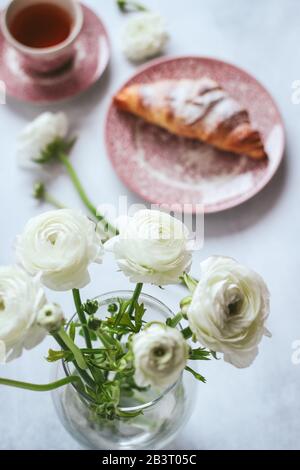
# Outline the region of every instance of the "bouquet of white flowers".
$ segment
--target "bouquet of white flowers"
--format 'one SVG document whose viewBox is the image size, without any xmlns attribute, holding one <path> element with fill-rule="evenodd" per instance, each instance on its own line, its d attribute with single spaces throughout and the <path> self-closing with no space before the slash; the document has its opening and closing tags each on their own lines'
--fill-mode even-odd
<svg viewBox="0 0 300 470">
<path fill-rule="evenodd" d="M 0 384 L 38 391 L 53 390 L 71 383 L 93 403 L 93 416 L 101 420 L 131 420 L 143 411 L 125 413 L 121 406 L 123 395 L 152 389 L 163 391 L 178 381 L 184 370 L 205 383 L 204 377 L 190 367 L 190 361 L 207 360 L 222 352 L 226 361 L 238 367 L 248 367 L 257 355 L 259 344 L 263 336 L 269 334 L 265 326 L 269 311 L 269 293 L 265 283 L 259 275 L 229 257 L 212 257 L 201 263 L 201 277 L 199 283 L 188 274 L 192 263 L 192 247 L 188 229 L 182 222 L 166 213 L 152 210 L 140 210 L 132 217 L 128 217 L 116 228 L 97 213 L 87 197 L 66 155 L 72 144 L 65 139 L 67 126 L 61 114 L 55 116 L 48 113 L 26 129 L 22 136 L 22 141 L 26 148 L 26 161 L 44 163 L 58 159 L 64 163 L 81 197 L 96 220 L 92 220 L 81 212 L 69 209 L 59 209 L 46 212 L 29 220 L 22 234 L 17 238 L 16 249 L 17 266 L 0 268 L 0 361 L 5 362 L 19 357 L 24 349 L 34 348 L 47 334 L 51 334 L 58 347 L 49 351 L 48 362 L 62 361 L 70 366 L 71 373 L 58 381 L 43 385 L 21 382 L 0 378 Z M 113 252 L 119 269 L 136 285 L 131 297 L 108 304 L 99 316 L 100 302 L 94 299 L 81 300 L 80 289 L 90 282 L 89 269 L 90 263 L 102 263 L 106 251 Z M 144 283 L 162 286 L 184 282 L 191 294 L 181 301 L 179 312 L 162 322 L 160 318 L 146 321 L 146 308 L 140 298 Z M 72 291 L 77 316 L 68 322 L 59 305 L 47 301 L 43 285 L 54 291 Z M 108 231 L 103 243 L 102 233 L 105 227 Z"/>
</svg>

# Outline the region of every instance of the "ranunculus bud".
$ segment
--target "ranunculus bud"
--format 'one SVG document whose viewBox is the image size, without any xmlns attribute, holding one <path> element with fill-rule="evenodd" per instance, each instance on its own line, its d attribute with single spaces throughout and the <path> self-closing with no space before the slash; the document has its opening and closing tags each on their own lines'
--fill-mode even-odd
<svg viewBox="0 0 300 470">
<path fill-rule="evenodd" d="M 45 328 L 48 332 L 53 333 L 59 330 L 63 325 L 65 321 L 64 314 L 61 308 L 58 304 L 53 303 L 51 304 L 46 304 L 39 312 L 37 318 L 37 322 L 40 327 Z"/>
<path fill-rule="evenodd" d="M 83 310 L 89 315 L 93 315 L 98 311 L 99 307 L 99 302 L 95 299 L 91 299 L 93 300 L 87 300 L 82 306 Z"/>
</svg>

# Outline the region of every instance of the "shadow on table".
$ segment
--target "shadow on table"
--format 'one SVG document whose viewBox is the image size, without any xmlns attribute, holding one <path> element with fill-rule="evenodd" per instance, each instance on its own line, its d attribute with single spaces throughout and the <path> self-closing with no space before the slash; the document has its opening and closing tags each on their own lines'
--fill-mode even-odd
<svg viewBox="0 0 300 470">
<path fill-rule="evenodd" d="M 17 115 L 21 116 L 29 122 L 38 116 L 38 115 L 46 110 L 53 112 L 62 111 L 72 113 L 72 127 L 78 130 L 80 121 L 82 121 L 82 117 L 87 116 L 99 103 L 107 95 L 110 82 L 111 71 L 109 65 L 108 67 L 102 76 L 91 88 L 75 97 L 60 101 L 56 103 L 41 104 L 25 103 L 10 97 L 8 97 L 7 104 L 10 110 Z"/>
<path fill-rule="evenodd" d="M 287 187 L 288 163 L 287 151 L 277 172 L 267 186 L 258 194 L 246 202 L 234 208 L 217 213 L 205 215 L 205 238 L 216 238 L 225 236 L 243 231 L 256 224 L 275 208 L 279 201 L 283 192 Z M 149 207 L 149 203 L 131 191 L 120 181 L 122 195 L 127 194 L 129 204 L 140 204 Z M 195 221 L 193 216 L 192 226 L 196 226 Z"/>
<path fill-rule="evenodd" d="M 205 216 L 205 237 L 220 237 L 224 236 L 245 230 L 259 222 L 264 217 L 275 207 L 287 185 L 288 163 L 288 159 L 286 154 L 277 172 L 270 183 L 258 194 L 250 200 L 244 203 L 239 206 L 221 213 L 209 214 Z"/>
</svg>

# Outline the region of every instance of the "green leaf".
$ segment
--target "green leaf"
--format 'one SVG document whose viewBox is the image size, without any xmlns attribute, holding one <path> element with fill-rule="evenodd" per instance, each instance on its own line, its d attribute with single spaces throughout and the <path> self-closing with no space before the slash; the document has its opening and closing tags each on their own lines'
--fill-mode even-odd
<svg viewBox="0 0 300 470">
<path fill-rule="evenodd" d="M 71 321 L 69 328 L 69 334 L 73 342 L 75 340 L 76 332 L 76 326 L 73 321 L 72 323 Z"/>
<path fill-rule="evenodd" d="M 129 0 L 117 0 L 117 4 L 119 8 L 123 13 L 137 11 L 147 11 L 148 9 L 143 5 L 137 2 Z"/>
<path fill-rule="evenodd" d="M 117 4 L 119 8 L 122 12 L 126 12 L 126 8 L 127 0 L 117 0 Z"/>
<path fill-rule="evenodd" d="M 113 382 L 108 382 L 98 385 L 96 392 L 96 400 L 97 404 L 95 408 L 95 411 L 97 415 L 105 419 L 114 419 L 116 416 L 116 412 L 120 399 L 120 386 L 118 381 L 111 381 Z"/>
<path fill-rule="evenodd" d="M 98 403 L 94 408 L 95 417 L 97 420 L 97 418 L 101 420 L 108 420 L 112 421 L 115 419 L 116 415 L 116 408 L 115 404 L 105 401 L 103 403 L 103 394 L 100 399 L 99 395 L 96 399 L 97 404 Z"/>
<path fill-rule="evenodd" d="M 212 355 L 211 352 L 205 349 L 206 348 L 201 348 L 191 350 L 189 358 L 192 360 L 210 360 L 211 358 L 210 356 Z"/>
<path fill-rule="evenodd" d="M 211 350 L 210 353 L 214 359 L 219 360 L 220 360 L 220 357 L 219 359 L 216 352 Z"/>
<path fill-rule="evenodd" d="M 131 303 L 131 300 L 123 301 L 125 300 L 119 299 L 119 310 L 116 316 L 114 321 L 114 325 L 116 326 L 119 324 L 120 324 L 122 318 L 126 311 L 126 310 Z"/>
<path fill-rule="evenodd" d="M 109 395 L 111 399 L 111 401 L 117 404 L 119 403 L 120 399 L 120 389 L 119 384 L 117 381 L 113 381 L 108 383 L 106 388 Z"/>
<path fill-rule="evenodd" d="M 61 138 L 57 138 L 45 147 L 37 158 L 33 161 L 39 164 L 43 164 L 47 163 L 51 161 L 58 160 L 61 153 L 68 154 L 71 150 L 76 142 L 76 138 L 68 141 Z"/>
<path fill-rule="evenodd" d="M 128 365 L 127 361 L 125 357 L 124 356 L 121 360 L 116 363 L 116 368 L 118 372 L 121 372 L 125 370 L 126 368 L 127 370 Z"/>
<path fill-rule="evenodd" d="M 101 365 L 97 363 L 94 361 L 88 361 L 88 364 L 99 370 L 104 371 L 110 372 L 115 370 L 109 365 L 104 365 L 106 364 Z"/>
<path fill-rule="evenodd" d="M 90 336 L 91 341 L 97 341 L 97 334 L 86 325 L 82 325 L 82 327 L 79 332 L 80 336 L 84 337 L 83 327 L 84 329 L 85 327 L 88 331 Z"/>
<path fill-rule="evenodd" d="M 119 325 L 126 326 L 132 331 L 135 331 L 135 326 L 132 322 L 129 316 L 128 312 L 125 312 L 122 317 L 119 323 Z"/>
<path fill-rule="evenodd" d="M 192 374 L 196 379 L 204 383 L 206 383 L 206 379 L 200 374 L 195 371 L 191 368 L 187 366 L 186 365 L 185 370 L 186 370 Z"/>
<path fill-rule="evenodd" d="M 131 299 L 126 301 L 119 299 L 119 308 L 116 315 L 114 319 L 107 319 L 108 323 L 112 324 L 119 329 L 120 326 L 126 327 L 130 330 L 122 330 L 118 333 L 127 334 L 129 331 L 136 332 L 140 331 L 142 324 L 142 318 L 145 312 L 144 304 L 139 305 L 138 303 L 135 303 L 133 311 L 131 316 L 129 311 L 131 304 Z M 133 320 L 135 323 L 134 325 Z"/>
<path fill-rule="evenodd" d="M 48 357 L 45 359 L 49 362 L 56 362 L 63 359 L 69 361 L 69 360 L 73 360 L 74 356 L 73 355 L 70 351 L 66 351 L 60 350 L 62 351 L 57 351 L 50 349 L 49 349 L 48 353 Z"/>
<path fill-rule="evenodd" d="M 45 196 L 46 188 L 45 189 L 45 184 L 41 182 L 37 182 L 34 184 L 32 196 L 36 199 L 39 200 L 43 200 Z"/>
<path fill-rule="evenodd" d="M 92 389 L 88 386 L 86 386 L 86 390 L 90 396 L 94 399 L 96 398 L 96 395 L 93 389 Z"/>
<path fill-rule="evenodd" d="M 87 348 L 83 348 L 81 349 L 82 353 L 89 355 L 94 355 L 98 354 L 105 353 L 110 350 L 103 348 L 99 348 L 91 349 Z"/>
<path fill-rule="evenodd" d="M 102 329 L 104 328 L 102 328 L 97 331 L 97 335 L 105 348 L 111 349 L 111 348 L 119 350 L 122 349 L 120 343 L 115 339 L 107 332 Z"/>
<path fill-rule="evenodd" d="M 135 308 L 135 332 L 137 333 L 141 330 L 143 322 L 142 321 L 144 315 L 146 311 L 146 309 L 143 303 L 141 304 L 137 304 Z"/>
<path fill-rule="evenodd" d="M 188 288 L 191 293 L 195 293 L 194 292 L 198 284 L 198 282 L 197 280 L 186 273 L 185 272 L 181 278 L 180 278 L 183 284 Z"/>
<path fill-rule="evenodd" d="M 80 349 L 75 344 L 71 339 L 63 327 L 61 327 L 57 334 L 59 334 L 58 335 L 62 341 L 73 354 L 75 360 L 80 368 L 81 369 L 85 370 L 87 367 L 87 365 L 83 355 Z"/>
</svg>

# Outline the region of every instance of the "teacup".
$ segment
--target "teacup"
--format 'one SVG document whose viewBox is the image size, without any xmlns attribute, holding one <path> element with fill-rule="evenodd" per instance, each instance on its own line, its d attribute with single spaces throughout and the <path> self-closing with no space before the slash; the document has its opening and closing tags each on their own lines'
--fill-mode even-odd
<svg viewBox="0 0 300 470">
<path fill-rule="evenodd" d="M 12 0 L 1 16 L 1 26 L 2 32 L 8 44 L 14 48 L 18 53 L 24 68 L 31 72 L 42 73 L 44 74 L 56 72 L 74 59 L 75 53 L 74 45 L 81 31 L 83 24 L 83 13 L 82 8 L 78 1 L 74 0 Z M 66 37 L 62 37 L 62 40 L 50 46 L 44 47 L 41 45 L 29 45 L 19 38 L 13 29 L 19 24 L 21 29 L 24 25 L 24 18 L 20 19 L 23 16 L 27 15 L 27 22 L 31 13 L 44 10 L 44 15 L 48 14 L 46 13 L 45 8 L 53 15 L 55 11 L 64 15 L 69 20 L 69 29 Z M 28 33 L 31 39 L 34 32 L 34 27 L 29 30 L 27 24 Z M 33 27 L 37 22 L 32 18 Z M 46 25 L 50 24 L 46 21 Z"/>
</svg>

